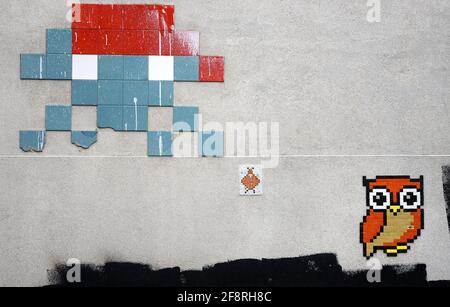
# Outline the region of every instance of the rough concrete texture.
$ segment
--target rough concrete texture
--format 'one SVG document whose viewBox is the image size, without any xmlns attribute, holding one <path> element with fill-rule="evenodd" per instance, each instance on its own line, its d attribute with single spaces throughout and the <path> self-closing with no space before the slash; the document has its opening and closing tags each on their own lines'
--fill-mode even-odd
<svg viewBox="0 0 450 307">
<path fill-rule="evenodd" d="M 175 83 L 175 105 L 200 106 L 204 121 L 279 122 L 281 159 L 278 168 L 264 170 L 264 197 L 239 197 L 238 174 L 240 164 L 259 163 L 259 158 L 146 158 L 146 133 L 116 133 L 109 130 L 99 130 L 98 142 L 86 152 L 70 143 L 70 133 L 49 132 L 44 153 L 23 153 L 19 147 L 19 130 L 44 129 L 44 105 L 70 103 L 70 82 L 19 80 L 19 53 L 45 52 L 45 29 L 67 27 L 65 1 L 41 0 L 0 1 L 0 64 L 0 145 L 0 285 L 47 285 L 46 270 L 73 257 L 85 262 L 125 261 L 149 263 L 157 268 L 176 266 L 187 269 L 233 259 L 286 257 L 334 251 L 344 269 L 367 269 L 359 238 L 359 226 L 366 209 L 362 176 L 402 174 L 425 177 L 425 230 L 408 253 L 389 259 L 378 251 L 377 256 L 383 263 L 426 263 L 429 280 L 450 279 L 450 242 L 442 187 L 441 166 L 450 163 L 450 156 L 426 156 L 450 154 L 449 132 L 450 2 L 442 0 L 382 0 L 381 23 L 368 23 L 366 1 L 284 0 L 171 1 L 176 5 L 176 28 L 201 31 L 201 54 L 226 56 L 225 84 Z M 109 1 L 101 3 L 143 3 L 148 1 Z M 376 157 L 359 155 L 401 155 L 394 157 Z"/>
</svg>

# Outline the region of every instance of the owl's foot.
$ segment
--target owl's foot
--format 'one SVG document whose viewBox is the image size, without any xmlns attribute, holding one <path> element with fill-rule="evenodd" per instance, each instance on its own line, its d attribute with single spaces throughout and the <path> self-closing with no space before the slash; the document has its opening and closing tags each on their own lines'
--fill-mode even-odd
<svg viewBox="0 0 450 307">
<path fill-rule="evenodd" d="M 399 245 L 398 247 L 397 245 L 397 251 L 400 253 L 404 252 L 403 253 L 407 252 L 408 248 L 409 249 L 408 245 Z"/>
<path fill-rule="evenodd" d="M 399 253 L 404 253 L 408 250 L 408 246 L 406 245 L 399 245 L 393 248 L 389 248 L 385 250 L 386 254 L 389 256 L 395 256 Z"/>
<path fill-rule="evenodd" d="M 396 256 L 398 252 L 396 248 L 388 248 L 390 249 L 386 249 L 385 251 L 388 256 Z"/>
</svg>

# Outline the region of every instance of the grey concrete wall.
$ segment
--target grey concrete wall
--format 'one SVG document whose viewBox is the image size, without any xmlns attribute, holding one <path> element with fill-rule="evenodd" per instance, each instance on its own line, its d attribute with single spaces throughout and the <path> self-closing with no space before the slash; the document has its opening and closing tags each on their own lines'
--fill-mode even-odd
<svg viewBox="0 0 450 307">
<path fill-rule="evenodd" d="M 18 146 L 18 130 L 44 128 L 44 105 L 70 103 L 70 82 L 21 81 L 19 77 L 19 53 L 45 52 L 45 29 L 67 27 L 65 1 L 39 0 L 0 1 L 0 108 L 0 285 L 42 285 L 47 283 L 46 270 L 75 256 L 83 262 L 132 261 L 151 263 L 157 267 L 180 266 L 184 269 L 240 258 L 285 257 L 335 251 L 344 269 L 365 269 L 366 264 L 359 241 L 359 225 L 366 209 L 362 176 L 404 174 L 425 177 L 425 229 L 408 254 L 388 259 L 380 253 L 376 254 L 383 263 L 426 263 L 429 280 L 450 279 L 450 241 L 442 189 L 441 166 L 450 163 L 449 69 L 450 65 L 450 2 L 442 0 L 382 0 L 381 22 L 372 24 L 366 21 L 366 0 L 337 1 L 329 0 L 171 1 L 176 7 L 176 28 L 201 31 L 201 54 L 226 56 L 226 82 L 222 84 L 176 83 L 175 103 L 179 105 L 199 105 L 205 121 L 280 122 L 280 166 L 265 170 L 264 197 L 239 197 L 238 164 L 259 163 L 259 159 L 230 157 L 218 159 L 181 158 L 163 159 L 146 158 L 146 133 L 118 133 L 101 129 L 98 143 L 85 152 L 71 145 L 69 133 L 49 133 L 44 153 L 23 153 Z M 81 111 L 76 115 L 81 127 L 95 127 L 95 110 Z M 140 3 L 145 1 L 109 1 L 108 3 Z"/>
</svg>

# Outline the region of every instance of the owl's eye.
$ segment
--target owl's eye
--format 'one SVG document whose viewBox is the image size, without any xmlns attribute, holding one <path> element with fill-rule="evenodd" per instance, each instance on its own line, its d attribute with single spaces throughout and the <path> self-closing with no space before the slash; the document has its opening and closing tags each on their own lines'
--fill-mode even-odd
<svg viewBox="0 0 450 307">
<path fill-rule="evenodd" d="M 369 204 L 373 209 L 380 210 L 384 210 L 388 208 L 390 204 L 390 194 L 386 189 L 376 188 L 378 189 L 374 189 L 369 192 Z"/>
<path fill-rule="evenodd" d="M 405 209 L 417 209 L 421 204 L 421 193 L 415 188 L 404 188 L 399 194 L 399 201 L 401 206 Z"/>
</svg>

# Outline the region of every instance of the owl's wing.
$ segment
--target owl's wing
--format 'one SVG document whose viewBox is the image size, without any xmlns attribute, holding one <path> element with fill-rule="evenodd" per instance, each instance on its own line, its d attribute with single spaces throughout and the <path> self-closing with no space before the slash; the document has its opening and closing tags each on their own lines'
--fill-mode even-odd
<svg viewBox="0 0 450 307">
<path fill-rule="evenodd" d="M 420 234 L 420 230 L 423 229 L 423 213 L 421 208 L 416 211 L 408 213 L 413 216 L 413 220 L 410 226 L 400 238 L 396 240 L 394 240 L 394 243 L 405 243 L 414 241 Z"/>
<path fill-rule="evenodd" d="M 384 212 L 377 212 L 370 208 L 367 215 L 363 218 L 363 222 L 361 225 L 361 237 L 362 243 L 368 244 L 374 240 L 380 233 L 385 223 L 385 217 Z"/>
</svg>

